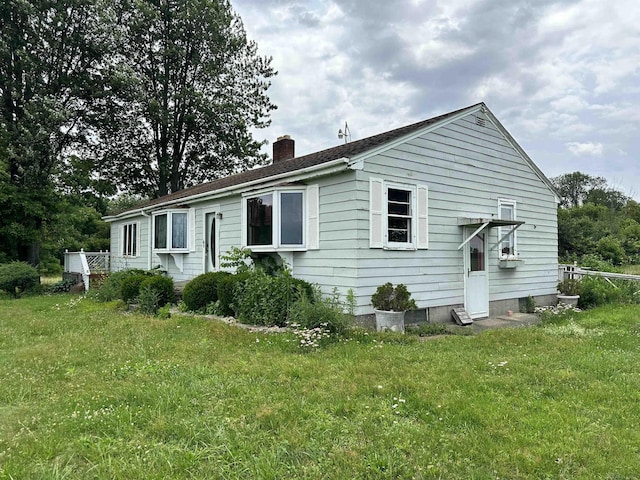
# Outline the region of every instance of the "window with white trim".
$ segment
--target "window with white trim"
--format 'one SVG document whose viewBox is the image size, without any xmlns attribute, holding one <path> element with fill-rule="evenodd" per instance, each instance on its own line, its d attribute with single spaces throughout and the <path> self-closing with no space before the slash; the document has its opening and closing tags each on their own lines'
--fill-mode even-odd
<svg viewBox="0 0 640 480">
<path fill-rule="evenodd" d="M 138 222 L 128 223 L 122 226 L 122 246 L 121 250 L 122 256 L 126 256 L 135 257 L 138 255 Z"/>
<path fill-rule="evenodd" d="M 385 181 L 381 179 L 370 178 L 370 248 L 403 249 L 411 250 L 420 249 L 428 249 L 428 189 L 426 185 L 399 184 Z"/>
<path fill-rule="evenodd" d="M 306 247 L 306 236 L 305 229 L 306 223 L 305 212 L 306 190 L 284 188 L 276 189 L 245 198 L 243 211 L 246 239 L 246 245 L 255 250 L 266 249 L 289 248 L 297 249 Z"/>
<path fill-rule="evenodd" d="M 502 259 L 513 259 L 517 257 L 516 231 L 513 231 L 499 243 L 499 257 Z M 516 202 L 512 200 L 499 199 L 498 210 L 498 218 L 502 220 L 516 221 Z M 511 231 L 515 226 L 509 226 L 499 227 L 498 232 L 498 239 L 502 239 L 504 235 Z"/>
<path fill-rule="evenodd" d="M 189 218 L 188 211 L 184 210 L 174 210 L 170 211 L 164 211 L 153 215 L 153 228 L 154 232 L 153 237 L 153 245 L 155 250 L 178 251 L 188 251 L 189 227 Z"/>
<path fill-rule="evenodd" d="M 413 224 L 414 220 L 413 216 L 415 197 L 415 188 L 407 188 L 386 186 L 386 203 L 387 209 L 386 213 L 387 223 L 387 244 L 391 246 L 412 247 L 414 246 Z"/>
</svg>

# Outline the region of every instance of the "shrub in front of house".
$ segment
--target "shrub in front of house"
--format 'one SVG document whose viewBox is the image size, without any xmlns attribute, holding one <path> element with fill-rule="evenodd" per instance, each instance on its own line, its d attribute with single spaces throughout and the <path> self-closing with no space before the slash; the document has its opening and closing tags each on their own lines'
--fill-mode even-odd
<svg viewBox="0 0 640 480">
<path fill-rule="evenodd" d="M 313 296 L 309 296 L 306 292 L 301 295 L 299 299 L 290 306 L 288 313 L 288 317 L 289 325 L 294 328 L 307 330 L 320 329 L 334 335 L 342 335 L 352 326 L 352 316 L 344 312 L 349 308 L 346 304 L 340 300 L 340 296 L 335 292 L 333 296 L 323 296 L 319 289 L 313 289 Z"/>
<path fill-rule="evenodd" d="M 193 311 L 200 311 L 206 308 L 210 304 L 218 301 L 218 284 L 226 277 L 230 275 L 228 272 L 209 272 L 198 276 L 185 285 L 182 298 L 188 310 Z"/>
<path fill-rule="evenodd" d="M 145 270 L 137 269 L 128 269 L 110 273 L 98 290 L 95 290 L 95 293 L 92 293 L 98 301 L 112 301 L 122 298 L 121 293 L 122 282 L 127 278 L 147 274 Z"/>
<path fill-rule="evenodd" d="M 302 292 L 310 292 L 309 297 L 313 296 L 313 288 L 308 282 L 292 277 L 288 271 L 281 272 L 274 276 L 268 275 L 261 270 L 253 270 L 245 281 L 237 285 L 234 302 L 238 319 L 246 323 L 261 325 L 270 325 L 283 326 L 287 325 L 289 308 L 301 298 Z"/>
<path fill-rule="evenodd" d="M 128 276 L 121 281 L 120 288 L 120 297 L 123 301 L 127 303 L 131 303 L 139 296 L 140 292 L 140 286 L 148 277 L 146 273 L 142 273 L 140 274 Z"/>
<path fill-rule="evenodd" d="M 157 307 L 162 307 L 175 301 L 174 283 L 172 278 L 159 275 L 155 275 L 151 276 L 145 276 L 139 286 L 139 295 L 141 295 L 143 290 L 147 288 L 156 293 L 158 298 L 157 303 Z"/>
<path fill-rule="evenodd" d="M 32 266 L 23 262 L 11 262 L 0 265 L 0 290 L 4 290 L 15 298 L 19 297 L 20 293 L 37 290 L 40 286 L 40 279 L 38 271 Z"/>
<path fill-rule="evenodd" d="M 235 293 L 241 284 L 245 282 L 250 275 L 249 271 L 242 272 L 222 277 L 217 286 L 218 300 L 218 310 L 220 315 L 227 316 L 236 316 L 236 311 Z"/>
</svg>

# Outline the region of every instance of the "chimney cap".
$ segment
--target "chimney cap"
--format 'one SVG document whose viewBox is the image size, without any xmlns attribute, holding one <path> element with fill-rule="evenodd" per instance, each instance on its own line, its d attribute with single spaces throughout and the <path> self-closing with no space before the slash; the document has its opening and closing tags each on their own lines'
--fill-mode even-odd
<svg viewBox="0 0 640 480">
<path fill-rule="evenodd" d="M 277 137 L 277 141 L 285 140 L 289 140 L 291 139 L 290 135 L 284 135 Z"/>
</svg>

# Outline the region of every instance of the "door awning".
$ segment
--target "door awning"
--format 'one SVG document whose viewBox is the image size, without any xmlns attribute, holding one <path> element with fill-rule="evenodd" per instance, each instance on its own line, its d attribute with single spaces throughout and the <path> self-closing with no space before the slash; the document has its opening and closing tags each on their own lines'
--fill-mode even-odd
<svg viewBox="0 0 640 480">
<path fill-rule="evenodd" d="M 506 238 L 518 228 L 525 223 L 524 221 L 508 220 L 489 218 L 476 218 L 460 217 L 458 220 L 458 225 L 460 226 L 477 227 L 472 234 L 471 234 L 459 245 L 458 250 L 462 248 L 467 243 L 476 235 L 486 228 L 503 227 L 511 226 L 512 228 L 497 241 L 493 248 L 501 243 Z"/>
</svg>

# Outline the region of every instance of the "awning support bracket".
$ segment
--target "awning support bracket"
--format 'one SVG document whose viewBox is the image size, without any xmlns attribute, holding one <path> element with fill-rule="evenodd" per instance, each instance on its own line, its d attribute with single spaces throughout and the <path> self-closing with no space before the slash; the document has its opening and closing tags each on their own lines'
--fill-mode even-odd
<svg viewBox="0 0 640 480">
<path fill-rule="evenodd" d="M 513 233 L 514 233 L 516 229 L 520 227 L 523 224 L 517 224 L 513 226 L 513 227 L 509 232 L 505 234 L 498 240 L 496 244 L 495 244 L 489 249 L 491 250 L 495 250 L 501 243 L 502 242 Z"/>
<path fill-rule="evenodd" d="M 464 242 L 459 245 L 458 250 L 459 250 L 465 245 L 476 235 L 488 226 L 488 225 L 492 222 L 488 221 L 484 223 L 473 232 Z"/>
</svg>

